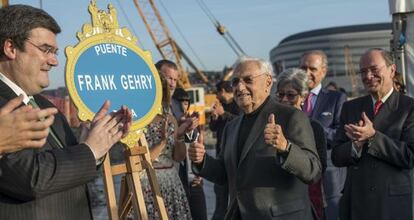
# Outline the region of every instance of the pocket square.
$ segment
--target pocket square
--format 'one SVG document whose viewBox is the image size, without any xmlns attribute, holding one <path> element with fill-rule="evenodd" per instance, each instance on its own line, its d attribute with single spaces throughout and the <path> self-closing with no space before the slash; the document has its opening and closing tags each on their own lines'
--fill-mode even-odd
<svg viewBox="0 0 414 220">
<path fill-rule="evenodd" d="M 324 116 L 330 116 L 333 114 L 330 112 L 322 112 L 321 115 Z"/>
</svg>

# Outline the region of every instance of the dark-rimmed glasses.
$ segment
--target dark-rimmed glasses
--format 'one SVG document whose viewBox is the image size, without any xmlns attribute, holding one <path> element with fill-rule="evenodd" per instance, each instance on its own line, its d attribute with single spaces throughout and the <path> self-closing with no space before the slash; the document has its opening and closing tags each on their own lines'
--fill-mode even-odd
<svg viewBox="0 0 414 220">
<path fill-rule="evenodd" d="M 239 78 L 237 77 L 232 78 L 231 83 L 232 87 L 236 87 L 240 82 L 242 82 L 246 85 L 251 85 L 254 81 L 254 79 L 262 75 L 266 74 L 267 73 L 262 73 L 260 74 L 259 74 L 255 76 L 248 76 Z"/>
<path fill-rule="evenodd" d="M 56 56 L 58 55 L 58 48 L 55 48 L 51 46 L 47 45 L 43 45 L 39 46 L 35 44 L 28 40 L 26 40 L 28 43 L 35 47 L 46 55 L 48 55 L 52 54 Z"/>
<path fill-rule="evenodd" d="M 299 93 L 287 92 L 288 93 L 282 92 L 278 92 L 277 91 L 276 96 L 281 100 L 286 96 L 287 99 L 292 101 L 293 100 L 299 95 Z"/>
</svg>

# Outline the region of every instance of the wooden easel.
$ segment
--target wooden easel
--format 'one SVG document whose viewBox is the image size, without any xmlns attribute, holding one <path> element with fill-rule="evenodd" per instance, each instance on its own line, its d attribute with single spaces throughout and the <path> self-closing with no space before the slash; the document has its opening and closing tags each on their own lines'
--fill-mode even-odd
<svg viewBox="0 0 414 220">
<path fill-rule="evenodd" d="M 106 157 L 103 168 L 104 174 L 104 182 L 106 190 L 107 207 L 109 219 L 114 220 L 125 219 L 132 205 L 136 219 L 147 220 L 148 216 L 141 185 L 140 176 L 141 171 L 145 169 L 154 197 L 154 202 L 159 211 L 160 219 L 167 220 L 168 218 L 157 180 L 154 168 L 152 166 L 147 143 L 144 135 L 141 134 L 136 146 L 130 148 L 125 151 L 125 163 L 111 166 L 110 162 L 109 153 Z M 118 210 L 113 180 L 113 176 L 124 174 L 121 184 L 119 203 L 120 206 Z"/>
</svg>

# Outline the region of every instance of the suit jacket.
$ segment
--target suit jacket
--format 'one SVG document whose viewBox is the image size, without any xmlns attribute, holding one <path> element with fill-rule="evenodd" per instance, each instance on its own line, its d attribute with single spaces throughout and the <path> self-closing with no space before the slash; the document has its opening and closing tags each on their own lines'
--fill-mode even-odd
<svg viewBox="0 0 414 220">
<path fill-rule="evenodd" d="M 337 133 L 335 146 L 332 153 L 333 163 L 337 166 L 348 167 L 344 191 L 340 204 L 340 218 L 344 220 L 351 219 L 374 219 L 379 220 L 384 219 L 412 219 L 412 184 L 410 176 L 414 165 L 414 99 L 394 91 L 382 106 L 374 119 L 373 114 L 373 104 L 370 96 L 365 96 L 345 103 L 341 115 L 341 125 Z M 373 122 L 376 133 L 372 140 L 363 147 L 362 155 L 358 160 L 351 156 L 352 144 L 345 134 L 343 125 L 350 123 L 355 123 L 360 120 L 362 111 L 366 113 Z"/>
<path fill-rule="evenodd" d="M 11 219 L 16 220 L 23 219 L 46 220 L 67 219 L 80 220 L 92 218 L 91 210 L 86 183 L 97 176 L 96 163 L 92 152 L 85 144 L 78 144 L 63 114 L 58 113 L 51 128 L 55 133 L 63 145 L 63 149 L 59 148 L 57 144 L 50 134 L 46 143 L 41 149 L 28 149 L 5 155 L 0 161 L 0 168 L 1 172 L 0 181 L 0 219 Z M 0 80 L 0 99 L 9 100 L 17 95 Z M 40 95 L 35 95 L 34 98 L 40 108 L 53 107 L 51 103 Z"/>
<path fill-rule="evenodd" d="M 317 121 L 321 123 L 324 128 L 327 140 L 328 140 L 328 145 L 331 145 L 335 135 L 336 130 L 339 126 L 340 115 L 343 103 L 346 101 L 346 96 L 344 93 L 336 91 L 332 91 L 322 88 L 318 96 L 314 107 L 311 116 L 312 119 Z"/>
<path fill-rule="evenodd" d="M 281 105 L 271 98 L 260 111 L 242 150 L 239 162 L 237 164 L 237 150 L 238 132 L 243 119 L 243 115 L 227 123 L 222 138 L 222 150 L 217 159 L 206 155 L 201 167 L 193 166 L 194 171 L 209 180 L 218 184 L 228 184 L 230 196 L 229 209 L 225 219 L 234 219 L 235 215 L 240 212 L 242 219 L 312 219 L 307 184 L 320 176 L 321 166 L 316 150 L 312 129 L 308 120 L 303 112 L 289 106 Z M 281 126 L 286 137 L 292 144 L 288 155 L 282 156 L 272 146 L 265 144 L 263 132 L 270 113 L 275 113 L 276 123 Z M 236 211 L 237 207 L 241 212 Z"/>
<path fill-rule="evenodd" d="M 323 182 L 324 188 L 324 192 L 329 204 L 337 204 L 335 205 L 328 205 L 327 219 L 338 219 L 334 214 L 333 216 L 329 213 L 337 213 L 337 205 L 346 177 L 346 168 L 337 168 L 332 164 L 331 155 L 331 147 L 337 128 L 339 127 L 340 115 L 343 103 L 346 101 L 346 96 L 344 93 L 336 91 L 332 91 L 322 88 L 318 96 L 310 118 L 319 122 L 320 122 L 324 129 L 327 142 L 327 159 L 326 157 L 327 164 Z"/>
</svg>

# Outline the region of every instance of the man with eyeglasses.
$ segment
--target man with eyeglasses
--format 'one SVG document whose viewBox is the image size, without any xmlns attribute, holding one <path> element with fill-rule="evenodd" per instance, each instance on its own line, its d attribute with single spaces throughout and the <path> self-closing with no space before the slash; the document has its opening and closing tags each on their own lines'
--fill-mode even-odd
<svg viewBox="0 0 414 220">
<path fill-rule="evenodd" d="M 318 178 L 321 172 L 321 164 L 316 151 L 312 128 L 306 115 L 301 111 L 279 103 L 270 96 L 271 91 L 273 70 L 270 63 L 260 59 L 248 57 L 242 57 L 236 62 L 232 81 L 234 98 L 242 113 L 240 116 L 227 123 L 224 129 L 221 141 L 221 151 L 217 159 L 205 154 L 204 146 L 198 143 L 189 148 L 189 156 L 193 163 L 193 171 L 217 184 L 228 184 L 230 197 L 230 202 L 225 219 L 313 219 L 306 185 Z"/>
<path fill-rule="evenodd" d="M 37 127 L 40 132 L 46 128 L 47 137 L 40 148 L 34 143 L 32 148 L 28 148 L 12 153 L 4 154 L 0 161 L 0 219 L 92 219 L 91 204 L 89 199 L 87 183 L 97 177 L 98 171 L 97 166 L 112 146 L 128 133 L 131 122 L 131 112 L 125 107 L 110 115 L 106 113 L 109 109 L 109 102 L 105 102 L 91 123 L 89 129 L 83 129 L 80 142 L 76 139 L 63 114 L 55 110 L 53 104 L 38 94 L 49 85 L 48 72 L 54 67 L 58 65 L 56 35 L 61 31 L 59 26 L 53 18 L 43 10 L 24 5 L 10 5 L 0 9 L 0 100 L 9 101 L 19 95 L 23 96 L 22 104 L 32 106 L 40 112 L 45 109 L 53 109 L 55 116 L 51 114 L 38 115 L 37 120 L 32 120 L 30 126 L 38 124 L 38 120 L 51 123 L 50 128 L 44 127 L 48 124 Z"/>
<path fill-rule="evenodd" d="M 333 147 L 332 158 L 334 165 L 341 167 L 347 167 L 347 176 L 340 205 L 340 211 L 339 215 L 341 220 L 351 219 L 355 220 L 370 219 L 382 220 L 389 219 L 413 219 L 412 206 L 412 169 L 414 165 L 414 99 L 398 92 L 393 89 L 393 80 L 396 69 L 392 56 L 385 50 L 374 48 L 365 52 L 360 59 L 360 73 L 363 84 L 369 95 L 364 96 L 344 103 L 341 115 L 340 125 L 335 138 L 335 146 Z"/>
<path fill-rule="evenodd" d="M 336 131 L 339 126 L 339 119 L 342 106 L 346 100 L 346 96 L 344 93 L 337 91 L 331 91 L 322 87 L 322 82 L 327 73 L 328 67 L 328 60 L 326 54 L 320 50 L 315 50 L 311 51 L 308 51 L 303 54 L 300 61 L 300 68 L 307 72 L 308 78 L 308 83 L 309 92 L 302 106 L 303 111 L 312 119 L 319 122 L 324 127 L 324 131 L 327 141 L 327 168 L 322 179 L 324 190 L 324 194 L 327 206 L 324 210 L 324 214 L 327 220 L 338 220 L 338 209 L 341 192 L 346 176 L 346 169 L 342 168 L 338 168 L 333 165 L 330 157 L 332 149 L 333 141 Z"/>
</svg>

